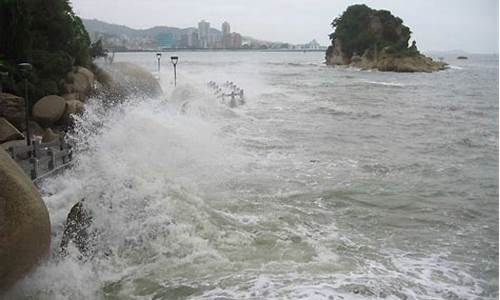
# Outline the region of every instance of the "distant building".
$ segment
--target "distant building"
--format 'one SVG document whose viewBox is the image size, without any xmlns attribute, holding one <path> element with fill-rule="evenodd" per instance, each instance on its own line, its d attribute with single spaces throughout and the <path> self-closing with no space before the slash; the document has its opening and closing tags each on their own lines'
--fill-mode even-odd
<svg viewBox="0 0 500 300">
<path fill-rule="evenodd" d="M 199 36 L 198 32 L 194 31 L 191 36 L 189 47 L 192 48 L 200 48 L 200 45 Z"/>
<path fill-rule="evenodd" d="M 320 49 L 321 47 L 319 43 L 314 39 L 312 41 L 304 45 L 304 48 L 314 50 Z"/>
<path fill-rule="evenodd" d="M 222 32 L 223 36 L 225 36 L 229 35 L 231 31 L 230 29 L 230 25 L 227 21 L 222 24 Z"/>
<path fill-rule="evenodd" d="M 175 39 L 172 33 L 168 32 L 164 32 L 157 35 L 156 36 L 156 43 L 159 49 L 170 48 L 174 48 L 175 46 Z"/>
<path fill-rule="evenodd" d="M 230 36 L 232 36 L 232 48 L 241 48 L 242 44 L 242 36 L 238 33 L 234 33 Z"/>
<path fill-rule="evenodd" d="M 201 49 L 202 48 L 208 48 L 209 44 L 209 37 L 210 27 L 210 23 L 205 21 L 206 20 L 202 20 L 202 21 L 198 23 L 199 39 Z"/>
<path fill-rule="evenodd" d="M 177 46 L 181 48 L 189 48 L 189 35 L 187 34 L 182 34 L 180 38 L 180 40 Z"/>
</svg>

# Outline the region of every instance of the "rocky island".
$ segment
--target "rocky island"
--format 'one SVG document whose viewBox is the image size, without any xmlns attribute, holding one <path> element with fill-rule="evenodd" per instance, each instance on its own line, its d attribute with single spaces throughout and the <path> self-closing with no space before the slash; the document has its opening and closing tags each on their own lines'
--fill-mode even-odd
<svg viewBox="0 0 500 300">
<path fill-rule="evenodd" d="M 376 10 L 364 5 L 352 5 L 340 16 L 334 19 L 331 24 L 335 31 L 330 35 L 331 43 L 326 52 L 326 64 L 331 65 L 346 65 L 363 69 L 376 69 L 380 71 L 409 72 L 432 72 L 445 69 L 448 65 L 443 62 L 435 61 L 419 52 L 415 40 L 409 47 L 409 42 L 411 35 L 410 29 L 404 25 L 402 19 L 394 16 L 388 10 Z"/>
</svg>

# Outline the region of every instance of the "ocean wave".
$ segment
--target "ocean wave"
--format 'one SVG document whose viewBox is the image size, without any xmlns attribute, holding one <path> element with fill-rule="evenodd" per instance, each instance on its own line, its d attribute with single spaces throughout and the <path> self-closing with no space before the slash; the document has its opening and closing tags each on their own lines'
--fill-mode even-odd
<svg viewBox="0 0 500 300">
<path fill-rule="evenodd" d="M 392 82 L 374 81 L 363 81 L 366 83 L 376 85 L 388 86 L 395 87 L 405 87 L 408 85 L 401 83 L 396 82 Z"/>
</svg>

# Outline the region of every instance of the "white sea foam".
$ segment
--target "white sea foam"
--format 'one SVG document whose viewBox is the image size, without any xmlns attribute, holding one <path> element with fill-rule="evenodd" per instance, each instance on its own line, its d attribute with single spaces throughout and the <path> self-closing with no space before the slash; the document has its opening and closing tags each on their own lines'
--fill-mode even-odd
<svg viewBox="0 0 500 300">
<path fill-rule="evenodd" d="M 387 86 L 400 87 L 405 87 L 406 85 L 402 83 L 395 82 L 391 82 L 375 81 L 366 81 L 366 83 L 377 85 Z"/>
<path fill-rule="evenodd" d="M 305 76 L 280 77 L 280 72 L 289 73 L 286 54 L 184 53 L 178 68 L 178 87 L 174 89 L 167 67 L 160 76 L 169 102 L 157 99 L 130 99 L 109 109 L 94 98 L 71 137 L 76 146 L 76 166 L 60 176 L 46 181 L 43 187 L 53 229 L 52 257 L 10 292 L 6 299 L 236 299 L 496 299 L 497 283 L 484 281 L 481 276 L 495 277 L 496 261 L 480 262 L 470 259 L 480 251 L 490 255 L 499 247 L 487 235 L 496 231 L 482 221 L 488 213 L 469 219 L 469 227 L 461 227 L 463 208 L 473 205 L 469 198 L 476 186 L 466 186 L 466 202 L 453 193 L 458 187 L 448 190 L 462 167 L 450 177 L 438 170 L 447 166 L 454 154 L 436 152 L 429 127 L 401 129 L 399 123 L 420 116 L 436 116 L 447 122 L 430 124 L 445 133 L 456 120 L 429 105 L 435 102 L 433 77 L 415 75 L 413 79 L 423 81 L 418 95 L 427 95 L 414 102 L 393 101 L 390 94 L 377 94 L 378 89 L 367 89 L 367 84 L 403 86 L 386 75 L 308 65 L 312 59 L 304 54 L 287 54 L 300 63 Z M 83 198 L 95 216 L 92 229 L 99 233 L 95 258 L 83 262 L 76 248 L 70 247 L 68 256 L 62 260 L 56 256 L 66 216 L 72 205 Z M 232 110 L 206 92 L 204 86 L 210 80 L 232 80 L 244 89 L 248 102 L 243 106 Z M 402 170 L 395 176 L 385 176 L 362 169 L 368 162 Z M 496 203 L 497 185 L 482 187 L 481 194 Z M 469 175 L 488 183 L 487 168 Z M 131 60 L 141 61 L 150 54 L 127 54 Z M 384 118 L 367 118 L 364 111 L 382 114 Z M 418 136 L 426 135 L 424 156 Z M 407 94 L 404 89 L 394 89 L 400 98 Z M 394 204 L 399 201 L 412 203 L 404 208 Z M 442 235 L 439 239 L 429 238 L 429 232 Z M 444 181 L 438 192 L 431 190 Z M 464 250 L 469 244 L 482 246 Z M 336 108 L 326 114 L 324 107 Z M 462 153 L 457 161 L 466 163 Z M 453 203 L 443 195 L 453 195 Z M 418 166 L 406 172 L 407 165 Z M 335 114 L 338 109 L 349 113 Z"/>
</svg>

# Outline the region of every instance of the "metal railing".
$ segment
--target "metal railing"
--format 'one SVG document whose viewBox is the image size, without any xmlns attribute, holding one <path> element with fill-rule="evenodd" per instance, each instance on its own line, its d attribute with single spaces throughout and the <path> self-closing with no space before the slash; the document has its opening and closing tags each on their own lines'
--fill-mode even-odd
<svg viewBox="0 0 500 300">
<path fill-rule="evenodd" d="M 73 158 L 71 146 L 65 142 L 64 137 L 60 136 L 58 139 L 48 143 L 42 143 L 38 140 L 34 140 L 30 146 L 22 145 L 16 145 L 8 147 L 7 151 L 13 160 L 15 160 L 28 176 L 34 181 L 38 181 L 58 171 L 70 166 L 72 164 Z"/>
<path fill-rule="evenodd" d="M 231 107 L 236 107 L 237 105 L 241 105 L 245 104 L 244 90 L 238 87 L 237 85 L 230 81 L 226 81 L 221 87 L 215 81 L 209 81 L 207 84 L 208 87 L 211 88 L 216 97 L 221 99 L 221 102 L 227 104 Z M 229 101 L 226 101 L 226 98 L 229 98 Z"/>
</svg>

